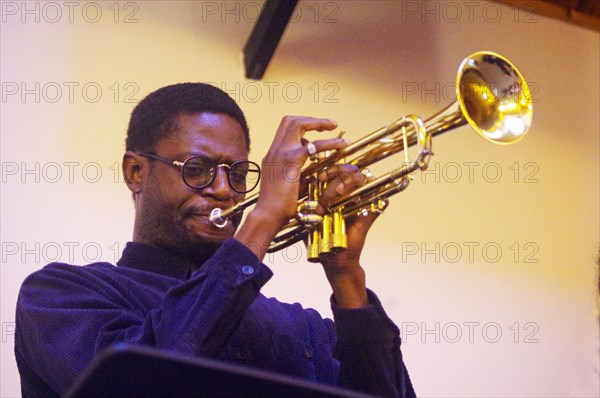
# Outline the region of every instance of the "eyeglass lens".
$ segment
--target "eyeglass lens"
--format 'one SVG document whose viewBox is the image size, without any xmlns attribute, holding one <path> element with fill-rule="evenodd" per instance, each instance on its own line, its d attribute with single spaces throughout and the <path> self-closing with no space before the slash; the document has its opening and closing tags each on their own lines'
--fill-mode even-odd
<svg viewBox="0 0 600 398">
<path fill-rule="evenodd" d="M 228 181 L 233 190 L 240 193 L 245 193 L 250 191 L 256 187 L 260 178 L 260 169 L 257 164 L 249 161 L 240 161 L 227 166 L 228 170 Z M 186 161 L 183 167 L 183 176 L 186 183 L 190 186 L 196 188 L 201 188 L 210 184 L 215 177 L 217 166 L 207 162 L 199 158 L 191 158 Z"/>
</svg>

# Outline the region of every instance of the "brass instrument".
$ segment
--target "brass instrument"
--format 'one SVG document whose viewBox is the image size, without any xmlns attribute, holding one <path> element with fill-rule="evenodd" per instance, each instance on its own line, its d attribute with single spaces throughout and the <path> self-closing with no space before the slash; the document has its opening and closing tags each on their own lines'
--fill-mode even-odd
<svg viewBox="0 0 600 398">
<path fill-rule="evenodd" d="M 519 72 L 508 60 L 493 52 L 478 52 L 464 59 L 459 68 L 456 80 L 457 100 L 443 110 L 424 121 L 415 115 L 407 115 L 350 144 L 346 148 L 327 154 L 322 153 L 301 171 L 301 177 L 308 179 L 308 195 L 299 199 L 297 216 L 288 223 L 273 240 L 268 251 L 275 252 L 307 238 L 308 261 L 318 262 L 321 254 L 344 249 L 347 245 L 344 219 L 349 216 L 371 212 L 382 212 L 387 204 L 387 198 L 406 189 L 414 172 L 427 169 L 432 151 L 432 137 L 459 127 L 468 123 L 480 136 L 496 144 L 511 144 L 523 138 L 532 123 L 532 108 L 530 94 L 527 84 Z M 404 162 L 401 166 L 361 186 L 348 195 L 339 198 L 329 206 L 327 214 L 322 216 L 315 213 L 320 191 L 325 187 L 316 179 L 319 172 L 341 161 L 353 164 L 361 169 L 404 150 Z M 256 193 L 232 207 L 224 210 L 217 208 L 211 212 L 210 219 L 215 226 L 224 226 L 228 218 L 255 204 L 260 194 Z M 418 144 L 418 153 L 414 161 L 409 161 L 406 148 Z"/>
</svg>

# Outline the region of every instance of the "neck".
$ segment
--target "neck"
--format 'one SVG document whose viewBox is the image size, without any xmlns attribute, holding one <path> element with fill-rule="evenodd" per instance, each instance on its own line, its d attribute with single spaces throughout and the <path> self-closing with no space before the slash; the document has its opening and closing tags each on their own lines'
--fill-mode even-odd
<svg viewBox="0 0 600 398">
<path fill-rule="evenodd" d="M 157 247 L 167 250 L 178 256 L 184 257 L 197 265 L 196 270 L 206 261 L 214 255 L 222 243 L 202 242 L 191 242 L 183 240 L 171 241 L 166 241 L 146 236 L 137 229 L 135 228 L 132 241 L 134 242 Z"/>
</svg>

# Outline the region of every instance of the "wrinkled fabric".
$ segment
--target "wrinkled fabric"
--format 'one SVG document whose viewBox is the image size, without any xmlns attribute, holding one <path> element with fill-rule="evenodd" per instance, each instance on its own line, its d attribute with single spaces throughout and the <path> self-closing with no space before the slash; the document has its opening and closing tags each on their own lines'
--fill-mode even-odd
<svg viewBox="0 0 600 398">
<path fill-rule="evenodd" d="M 203 265 L 164 249 L 136 243 L 128 243 L 117 266 L 107 263 L 95 263 L 84 266 L 52 263 L 28 277 L 21 287 L 16 310 L 15 354 L 21 378 L 23 397 L 50 397 L 64 394 L 95 356 L 110 345 L 123 342 L 158 348 L 185 356 L 203 356 L 250 366 L 318 382 L 346 387 L 390 397 L 415 397 L 400 351 L 399 329 L 387 316 L 375 294 L 369 291 L 369 306 L 358 309 L 344 309 L 331 302 L 335 321 L 324 319 L 314 310 L 302 308 L 300 304 L 287 304 L 261 295 L 260 290 L 273 273 L 246 247 L 234 239 L 228 239 Z"/>
</svg>

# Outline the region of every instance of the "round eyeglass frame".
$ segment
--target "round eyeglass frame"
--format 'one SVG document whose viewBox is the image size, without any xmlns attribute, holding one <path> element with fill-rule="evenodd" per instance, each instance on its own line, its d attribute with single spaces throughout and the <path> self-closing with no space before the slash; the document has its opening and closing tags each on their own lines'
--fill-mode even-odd
<svg viewBox="0 0 600 398">
<path fill-rule="evenodd" d="M 140 152 L 138 155 L 162 162 L 166 164 L 171 165 L 180 169 L 181 176 L 185 184 L 192 189 L 201 189 L 211 185 L 214 181 L 217 175 L 216 170 L 220 167 L 225 167 L 228 169 L 227 176 L 227 180 L 228 184 L 233 191 L 243 194 L 250 192 L 258 186 L 261 176 L 261 170 L 259 165 L 252 161 L 243 160 L 234 162 L 230 164 L 224 163 L 219 163 L 221 164 L 207 162 L 202 156 L 193 156 L 188 158 L 183 162 L 175 160 L 164 158 L 151 153 Z M 256 167 L 258 176 L 257 180 L 251 188 L 242 191 L 235 188 L 230 179 L 230 171 L 233 166 L 240 163 L 244 163 L 252 165 Z M 189 183 L 184 172 L 185 167 L 188 162 L 195 159 L 201 159 L 203 163 L 211 165 L 211 169 L 213 170 L 211 178 L 204 184 L 200 186 L 195 186 Z"/>
</svg>

